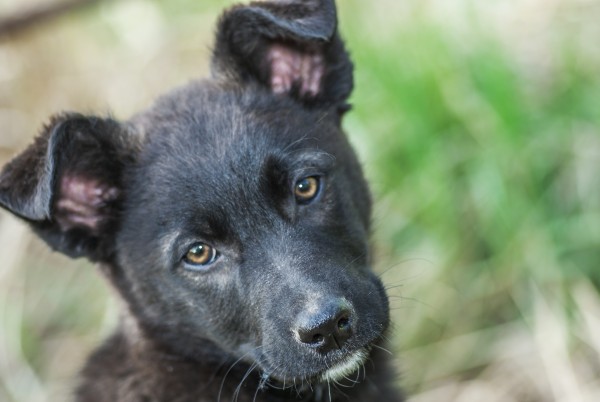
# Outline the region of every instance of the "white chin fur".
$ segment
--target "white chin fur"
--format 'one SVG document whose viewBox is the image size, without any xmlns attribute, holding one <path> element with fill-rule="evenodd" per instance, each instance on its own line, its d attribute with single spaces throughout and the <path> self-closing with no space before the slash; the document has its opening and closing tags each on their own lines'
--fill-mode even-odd
<svg viewBox="0 0 600 402">
<path fill-rule="evenodd" d="M 353 373 L 367 360 L 368 356 L 368 351 L 365 349 L 361 349 L 350 356 L 346 359 L 340 363 L 332 367 L 323 373 L 321 377 L 321 381 L 325 382 L 332 381 L 336 381 L 340 380 Z"/>
</svg>

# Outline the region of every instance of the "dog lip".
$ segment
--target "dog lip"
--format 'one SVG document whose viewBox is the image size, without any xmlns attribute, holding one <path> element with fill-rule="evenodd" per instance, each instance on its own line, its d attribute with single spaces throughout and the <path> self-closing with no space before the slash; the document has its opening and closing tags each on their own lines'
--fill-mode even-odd
<svg viewBox="0 0 600 402">
<path fill-rule="evenodd" d="M 323 383 L 342 380 L 351 374 L 356 372 L 368 359 L 370 352 L 370 348 L 366 346 L 358 349 L 349 354 L 324 370 L 317 371 L 311 374 L 306 374 L 296 377 L 289 377 L 278 375 L 279 373 L 266 371 L 266 376 L 283 386 L 285 388 L 286 382 L 288 386 L 296 383 L 296 381 L 301 380 L 300 382 L 308 384 Z"/>
<path fill-rule="evenodd" d="M 349 375 L 355 372 L 359 367 L 365 363 L 369 355 L 369 350 L 366 348 L 361 348 L 342 360 L 342 361 L 329 368 L 322 373 L 319 378 L 321 382 L 326 382 L 342 380 Z"/>
</svg>

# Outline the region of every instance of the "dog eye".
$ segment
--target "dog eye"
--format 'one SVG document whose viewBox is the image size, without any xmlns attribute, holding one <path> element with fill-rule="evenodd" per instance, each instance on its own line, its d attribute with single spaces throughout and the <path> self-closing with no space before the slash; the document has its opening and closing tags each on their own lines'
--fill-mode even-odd
<svg viewBox="0 0 600 402">
<path fill-rule="evenodd" d="M 317 195 L 319 191 L 320 185 L 320 178 L 316 176 L 310 176 L 298 180 L 295 184 L 294 192 L 297 202 L 302 203 L 307 203 L 313 200 Z"/>
<path fill-rule="evenodd" d="M 184 258 L 185 262 L 191 265 L 198 266 L 203 266 L 208 265 L 214 262 L 217 257 L 217 253 L 215 249 L 208 245 L 204 243 L 196 243 L 188 250 Z"/>
</svg>

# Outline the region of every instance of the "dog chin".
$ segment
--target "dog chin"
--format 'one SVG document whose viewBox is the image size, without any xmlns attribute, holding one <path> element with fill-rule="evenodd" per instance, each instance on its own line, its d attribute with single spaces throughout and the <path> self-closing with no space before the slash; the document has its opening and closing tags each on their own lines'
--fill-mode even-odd
<svg viewBox="0 0 600 402">
<path fill-rule="evenodd" d="M 319 380 L 322 382 L 335 382 L 343 379 L 355 372 L 365 363 L 369 355 L 368 349 L 364 348 L 353 353 L 349 356 L 331 367 L 321 374 Z"/>
<path fill-rule="evenodd" d="M 300 377 L 294 378 L 294 376 L 285 376 L 280 373 L 266 372 L 262 375 L 270 380 L 271 385 L 275 384 L 280 387 L 286 388 L 286 385 L 302 383 L 308 387 L 312 384 L 334 382 L 341 381 L 359 370 L 361 366 L 365 363 L 369 356 L 369 350 L 366 346 L 346 356 L 336 363 L 328 367 L 326 370 L 317 372 L 313 374 L 305 374 Z M 293 385 L 297 388 L 297 385 Z"/>
</svg>

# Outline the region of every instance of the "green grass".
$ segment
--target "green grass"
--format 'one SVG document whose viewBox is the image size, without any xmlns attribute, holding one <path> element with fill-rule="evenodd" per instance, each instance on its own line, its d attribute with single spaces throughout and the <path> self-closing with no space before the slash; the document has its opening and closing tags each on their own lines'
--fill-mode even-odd
<svg viewBox="0 0 600 402">
<path fill-rule="evenodd" d="M 469 47 L 465 50 L 463 37 L 452 35 L 443 24 L 436 24 L 415 5 L 409 18 L 399 19 L 384 39 L 348 27 L 360 25 L 361 14 L 348 12 L 344 33 L 351 46 L 357 67 L 357 90 L 352 100 L 356 108 L 346 127 L 360 147 L 379 202 L 376 215 L 376 244 L 385 260 L 382 267 L 393 284 L 402 284 L 401 293 L 392 289 L 391 293 L 403 297 L 392 304 L 400 308 L 394 312 L 400 359 L 404 350 L 425 349 L 414 361 L 402 363 L 411 392 L 423 391 L 440 381 L 464 381 L 475 378 L 498 361 L 488 353 L 502 342 L 507 324 L 529 331 L 532 338 L 542 323 L 536 321 L 539 305 L 549 299 L 566 334 L 568 354 L 589 346 L 578 334 L 582 311 L 575 301 L 586 286 L 594 283 L 593 297 L 600 282 L 600 182 L 597 177 L 600 166 L 600 63 L 567 41 L 551 49 L 553 60 L 552 71 L 527 71 L 512 51 L 484 30 L 471 23 Z M 473 342 L 451 352 L 453 361 L 444 360 L 442 370 L 436 370 L 439 349 L 430 346 L 440 342 L 451 347 L 452 341 L 472 334 Z M 596 349 L 585 364 L 599 356 Z"/>
</svg>

